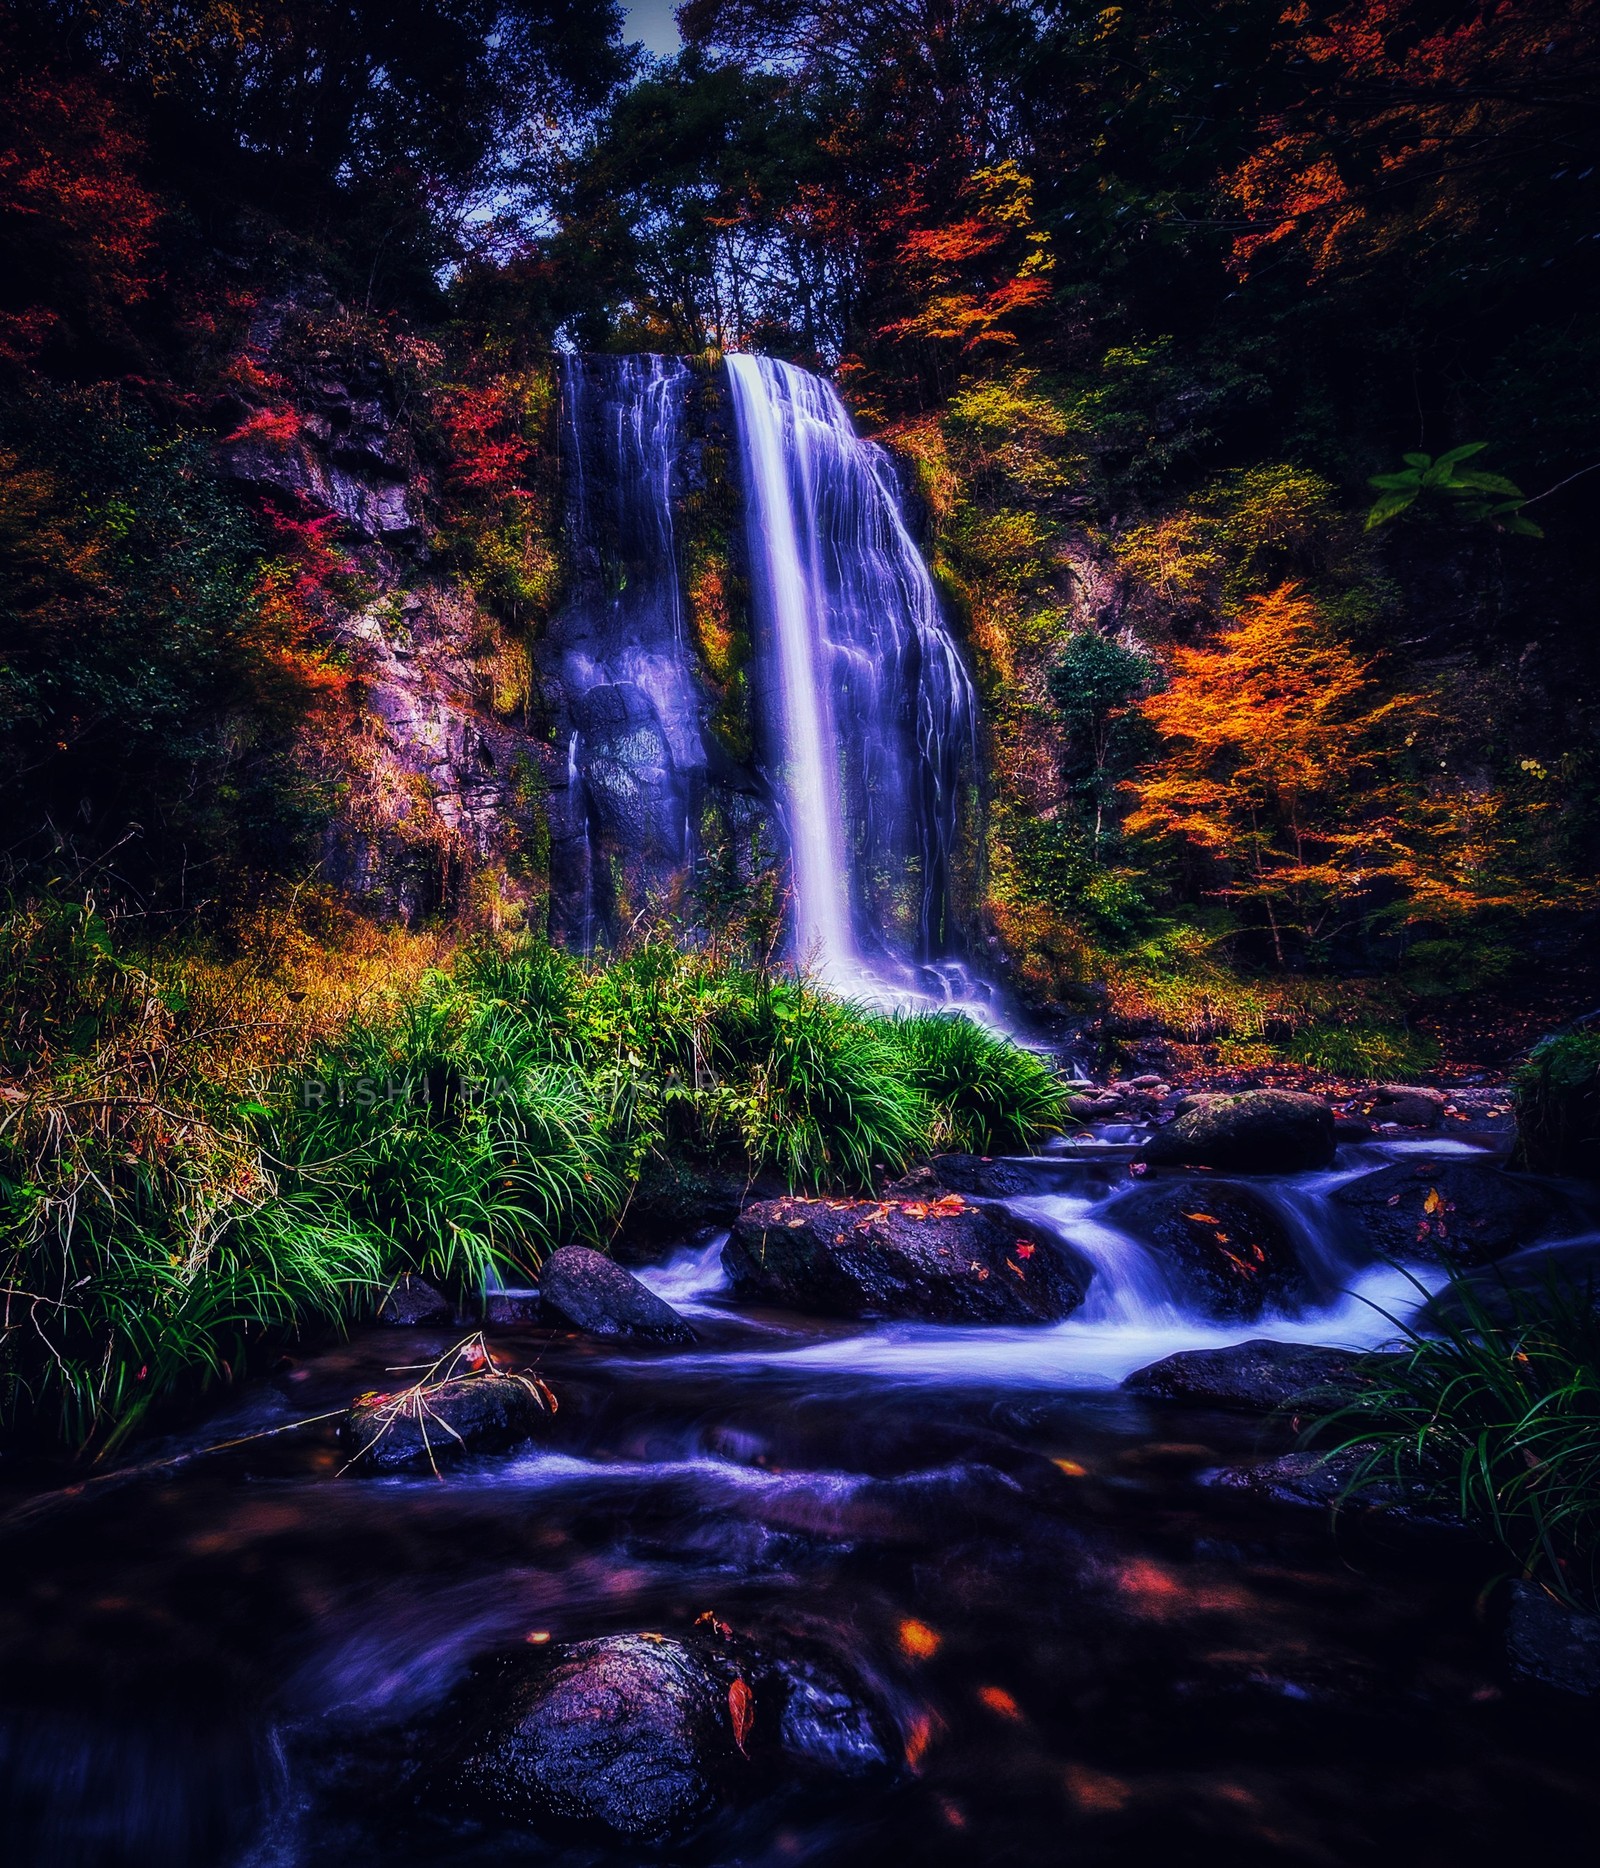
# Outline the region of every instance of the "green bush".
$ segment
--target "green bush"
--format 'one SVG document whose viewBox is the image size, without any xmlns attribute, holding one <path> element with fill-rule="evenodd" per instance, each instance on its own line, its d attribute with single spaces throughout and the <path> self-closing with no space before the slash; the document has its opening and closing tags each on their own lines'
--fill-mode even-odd
<svg viewBox="0 0 1600 1868">
<path fill-rule="evenodd" d="M 1542 1040 L 1514 1075 L 1514 1092 L 1518 1124 L 1516 1164 L 1530 1171 L 1600 1179 L 1600 1030 L 1562 1033 Z"/>
</svg>

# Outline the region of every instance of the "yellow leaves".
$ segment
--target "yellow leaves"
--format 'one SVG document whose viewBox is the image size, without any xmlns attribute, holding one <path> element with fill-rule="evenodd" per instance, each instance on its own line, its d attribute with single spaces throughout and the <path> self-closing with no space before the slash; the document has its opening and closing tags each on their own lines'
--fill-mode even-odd
<svg viewBox="0 0 1600 1868">
<path fill-rule="evenodd" d="M 1189 1221 L 1215 1226 L 1220 1223 L 1214 1216 L 1203 1212 L 1184 1212 L 1182 1216 Z"/>
</svg>

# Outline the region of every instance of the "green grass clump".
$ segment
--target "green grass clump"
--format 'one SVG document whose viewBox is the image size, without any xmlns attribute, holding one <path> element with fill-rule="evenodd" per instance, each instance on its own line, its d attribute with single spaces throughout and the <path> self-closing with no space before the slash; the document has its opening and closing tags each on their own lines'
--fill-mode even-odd
<svg viewBox="0 0 1600 1868">
<path fill-rule="evenodd" d="M 365 957 L 313 952 L 293 975 L 177 951 L 131 962 L 91 914 L 26 909 L 0 925 L 0 1063 L 0 1420 L 103 1452 L 168 1395 L 234 1377 L 268 1340 L 362 1314 L 403 1273 L 420 1272 L 470 1305 L 490 1279 L 523 1280 L 562 1242 L 608 1243 L 641 1185 L 724 1184 L 771 1170 L 795 1191 L 869 1192 L 876 1174 L 939 1148 L 1018 1149 L 1059 1125 L 1063 1091 L 1043 1061 L 955 1017 L 891 1018 L 831 997 L 806 978 L 648 944 L 607 966 L 587 966 L 537 940 L 488 943 L 433 965 L 426 944 L 386 948 L 370 933 Z"/>
<path fill-rule="evenodd" d="M 1582 1030 L 1550 1036 L 1536 1045 L 1513 1079 L 1518 1123 L 1517 1165 L 1530 1171 L 1600 1179 L 1600 1031 Z"/>
<path fill-rule="evenodd" d="M 1600 1319 L 1593 1291 L 1553 1283 L 1547 1291 L 1481 1290 L 1458 1275 L 1448 1293 L 1434 1303 L 1438 1334 L 1407 1327 L 1402 1358 L 1368 1358 L 1357 1398 L 1313 1429 L 1320 1439 L 1332 1428 L 1341 1436 L 1338 1450 L 1356 1457 L 1346 1496 L 1394 1483 L 1430 1498 L 1494 1538 L 1511 1557 L 1518 1573 L 1577 1609 L 1600 1608 Z"/>
<path fill-rule="evenodd" d="M 1059 1132 L 1066 1119 L 1066 1085 L 1042 1057 L 988 1031 L 957 1013 L 934 1013 L 899 1018 L 895 1023 L 895 1039 L 910 1065 L 910 1081 L 936 1109 L 936 1146 L 982 1154 L 1023 1150 L 1044 1134 Z"/>
</svg>

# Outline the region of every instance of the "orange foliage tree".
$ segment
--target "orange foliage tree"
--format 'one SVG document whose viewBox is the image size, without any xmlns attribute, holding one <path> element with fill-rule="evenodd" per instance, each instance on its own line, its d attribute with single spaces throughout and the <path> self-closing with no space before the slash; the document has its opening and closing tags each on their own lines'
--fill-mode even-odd
<svg viewBox="0 0 1600 1868">
<path fill-rule="evenodd" d="M 1301 587 L 1285 584 L 1244 604 L 1237 620 L 1209 645 L 1176 648 L 1169 686 L 1137 704 L 1160 741 L 1160 754 L 1124 785 L 1133 802 L 1128 831 L 1178 839 L 1215 865 L 1215 896 L 1255 906 L 1264 917 L 1279 964 L 1288 960 L 1286 936 L 1307 949 L 1369 919 L 1453 927 L 1489 911 L 1524 913 L 1553 899 L 1549 878 L 1535 887 L 1523 873 L 1529 812 L 1492 786 L 1425 771 L 1417 746 L 1429 734 L 1429 708 L 1417 694 L 1384 694 L 1363 659 L 1329 631 L 1313 598 Z"/>
<path fill-rule="evenodd" d="M 1281 51 L 1296 80 L 1297 96 L 1262 122 L 1262 144 L 1229 176 L 1227 185 L 1250 219 L 1234 243 L 1234 263 L 1243 271 L 1267 250 L 1298 246 L 1314 277 L 1361 264 L 1392 248 L 1404 253 L 1464 235 L 1487 236 L 1491 252 L 1519 195 L 1529 195 L 1542 215 L 1551 204 L 1550 185 L 1595 159 L 1595 91 L 1600 82 L 1600 11 L 1591 0 L 1353 0 L 1331 6 L 1291 0 L 1282 17 Z"/>
</svg>

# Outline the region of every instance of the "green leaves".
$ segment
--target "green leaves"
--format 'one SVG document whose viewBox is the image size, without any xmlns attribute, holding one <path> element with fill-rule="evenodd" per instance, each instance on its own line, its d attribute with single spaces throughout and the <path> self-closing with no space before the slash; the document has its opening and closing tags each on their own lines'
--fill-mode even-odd
<svg viewBox="0 0 1600 1868">
<path fill-rule="evenodd" d="M 1524 537 L 1543 538 L 1542 530 L 1521 511 L 1529 501 L 1518 486 L 1504 476 L 1462 467 L 1484 451 L 1488 443 L 1476 442 L 1461 445 L 1435 458 L 1419 451 L 1403 454 L 1404 471 L 1371 476 L 1368 484 L 1381 494 L 1368 511 L 1364 529 L 1372 531 L 1419 504 L 1470 523 L 1490 523 L 1496 530 Z"/>
</svg>

